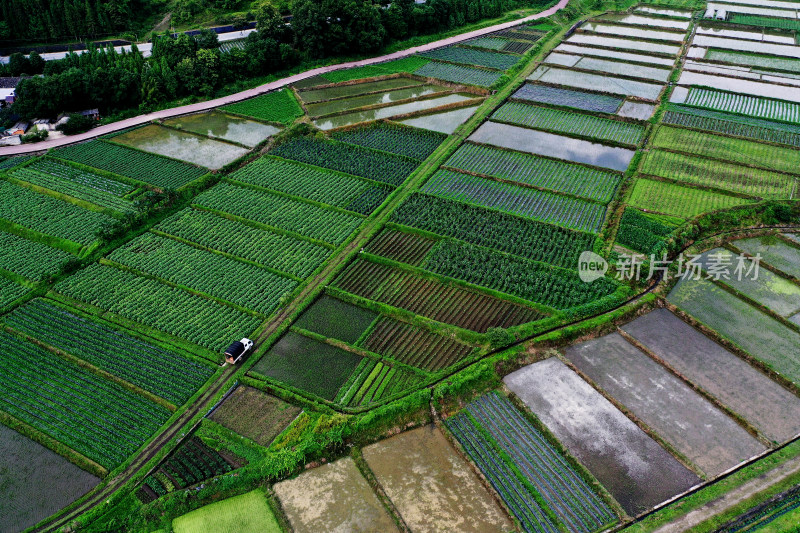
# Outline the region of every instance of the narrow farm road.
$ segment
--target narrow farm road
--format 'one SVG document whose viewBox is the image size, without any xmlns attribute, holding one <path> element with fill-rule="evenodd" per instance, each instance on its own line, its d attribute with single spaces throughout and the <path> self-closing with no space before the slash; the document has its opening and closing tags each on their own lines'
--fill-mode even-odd
<svg viewBox="0 0 800 533">
<path fill-rule="evenodd" d="M 428 51 L 460 42 L 549 16 L 566 6 L 570 0 L 560 0 L 556 5 L 542 12 L 520 19 L 461 34 L 445 39 L 385 55 L 367 59 L 316 68 L 244 91 L 216 99 L 141 115 L 95 128 L 86 133 L 25 145 L 0 147 L 0 156 L 5 156 L 37 152 L 87 140 L 135 126 L 145 124 L 153 120 L 162 119 L 204 111 L 248 99 L 269 92 L 314 76 L 354 67 L 366 66 L 402 58 L 421 52 Z"/>
<path fill-rule="evenodd" d="M 800 473 L 800 457 L 797 457 L 767 472 L 714 500 L 656 529 L 653 533 L 683 533 L 691 530 L 705 521 L 738 505 L 760 492 L 765 490 L 791 476 Z"/>
</svg>

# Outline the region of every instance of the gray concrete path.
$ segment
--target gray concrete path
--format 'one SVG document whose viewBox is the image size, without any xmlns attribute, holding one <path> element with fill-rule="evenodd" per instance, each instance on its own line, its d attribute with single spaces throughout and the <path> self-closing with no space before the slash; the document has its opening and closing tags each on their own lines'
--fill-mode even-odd
<svg viewBox="0 0 800 533">
<path fill-rule="evenodd" d="M 517 20 L 492 26 L 389 54 L 368 59 L 316 68 L 244 91 L 216 99 L 141 115 L 95 128 L 85 133 L 26 145 L 0 147 L 0 156 L 5 156 L 37 152 L 87 140 L 135 126 L 145 124 L 151 121 L 204 111 L 248 99 L 272 91 L 308 78 L 339 70 L 355 67 L 372 65 L 405 57 L 418 53 L 450 45 L 549 16 L 566 6 L 569 0 L 560 0 L 558 4 L 542 12 Z"/>
</svg>

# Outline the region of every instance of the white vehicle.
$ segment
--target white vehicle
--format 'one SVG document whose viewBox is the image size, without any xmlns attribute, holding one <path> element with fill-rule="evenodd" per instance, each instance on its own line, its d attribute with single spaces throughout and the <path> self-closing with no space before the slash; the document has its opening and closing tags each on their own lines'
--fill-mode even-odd
<svg viewBox="0 0 800 533">
<path fill-rule="evenodd" d="M 233 364 L 237 364 L 242 358 L 246 354 L 253 348 L 254 344 L 252 340 L 244 338 L 239 341 L 234 342 L 225 350 L 225 356 L 227 363 Z"/>
</svg>

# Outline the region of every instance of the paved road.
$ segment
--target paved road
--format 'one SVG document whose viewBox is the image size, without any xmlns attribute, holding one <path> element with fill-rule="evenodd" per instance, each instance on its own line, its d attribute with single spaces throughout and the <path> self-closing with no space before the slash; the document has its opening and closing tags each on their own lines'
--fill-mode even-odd
<svg viewBox="0 0 800 533">
<path fill-rule="evenodd" d="M 716 499 L 657 529 L 652 533 L 680 533 L 688 531 L 705 521 L 730 509 L 740 504 L 757 493 L 761 492 L 791 476 L 800 472 L 800 458 L 795 458 L 769 471 Z"/>
<path fill-rule="evenodd" d="M 145 124 L 153 120 L 162 119 L 204 111 L 248 99 L 283 87 L 314 76 L 354 67 L 372 65 L 405 57 L 418 53 L 465 41 L 477 37 L 549 16 L 566 6 L 569 0 L 560 0 L 558 4 L 542 12 L 517 20 L 492 26 L 389 54 L 368 59 L 316 68 L 244 91 L 216 99 L 146 114 L 98 127 L 82 134 L 55 139 L 27 145 L 0 147 L 0 156 L 6 156 L 36 152 L 87 140 L 131 127 Z"/>
</svg>

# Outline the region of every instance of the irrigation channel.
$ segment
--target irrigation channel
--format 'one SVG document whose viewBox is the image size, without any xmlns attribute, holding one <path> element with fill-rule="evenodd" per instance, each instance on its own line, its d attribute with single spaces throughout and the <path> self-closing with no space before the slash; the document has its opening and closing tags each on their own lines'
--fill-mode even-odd
<svg viewBox="0 0 800 533">
<path fill-rule="evenodd" d="M 546 10 L 530 16 L 461 34 L 448 38 L 381 56 L 362 60 L 320 67 L 287 77 L 244 91 L 216 99 L 141 115 L 95 128 L 85 133 L 27 145 L 0 147 L 0 156 L 6 156 L 33 153 L 84 141 L 158 120 L 210 110 L 222 106 L 242 101 L 270 92 L 312 77 L 340 70 L 377 64 L 398 59 L 458 43 L 552 15 L 567 5 L 570 0 L 560 0 L 557 4 Z"/>
</svg>

